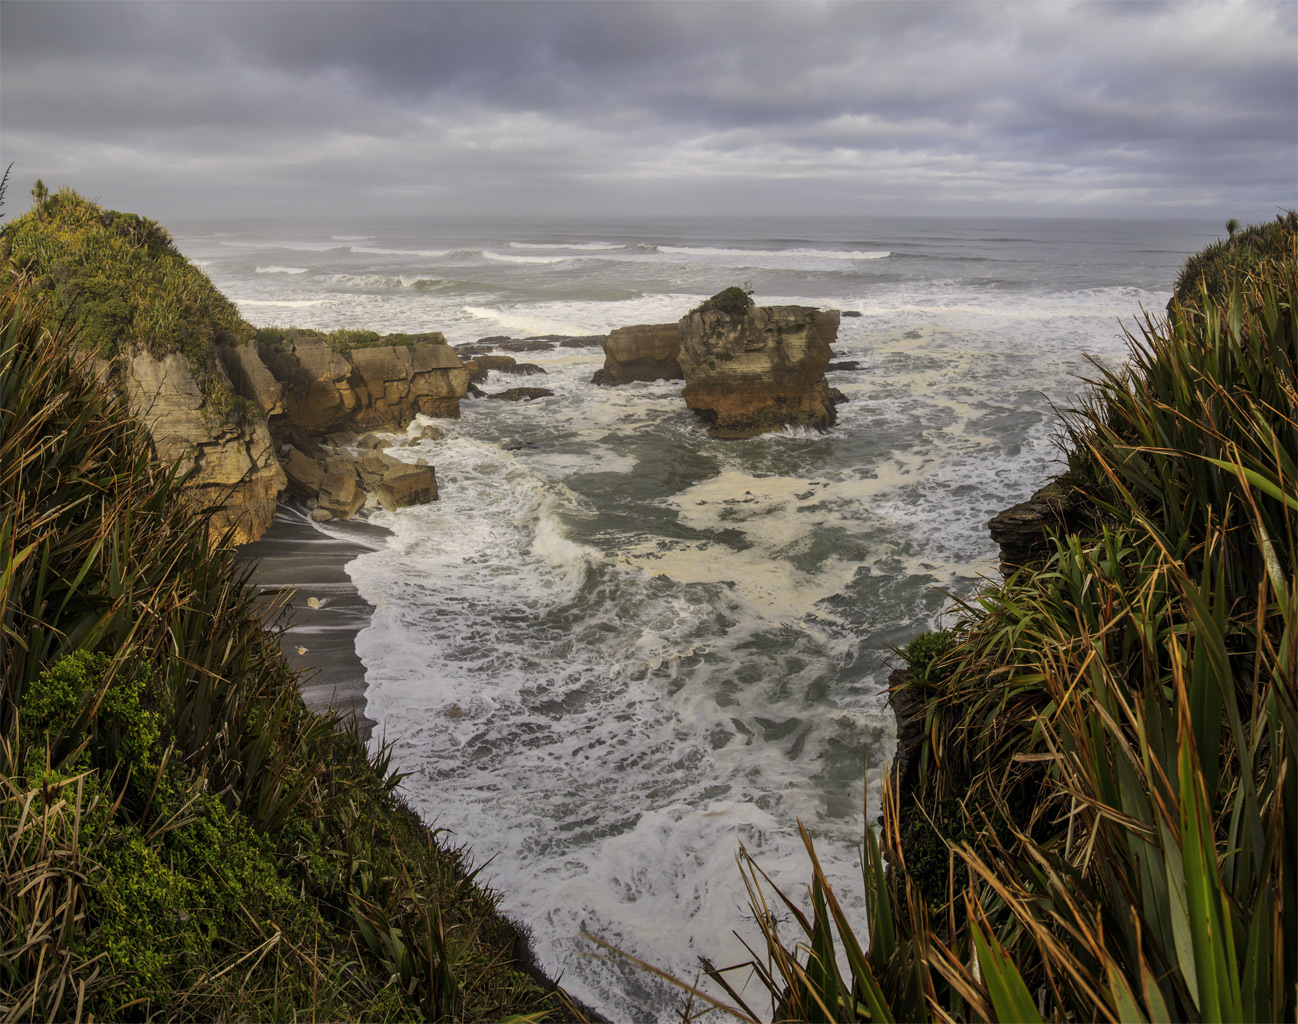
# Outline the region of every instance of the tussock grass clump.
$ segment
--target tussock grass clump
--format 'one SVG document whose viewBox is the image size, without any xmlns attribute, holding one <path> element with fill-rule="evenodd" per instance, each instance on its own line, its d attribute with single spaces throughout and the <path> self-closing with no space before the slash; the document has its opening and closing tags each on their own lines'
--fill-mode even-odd
<svg viewBox="0 0 1298 1024">
<path fill-rule="evenodd" d="M 393 794 L 398 781 L 384 754 L 369 758 L 352 728 L 305 711 L 291 673 L 253 602 L 247 569 L 176 496 L 178 479 L 152 458 L 148 436 L 117 395 L 89 374 L 66 327 L 49 328 L 30 297 L 12 290 L 0 300 L 0 1020 L 288 1019 L 501 1019 L 515 1013 L 551 1014 L 561 1000 L 510 966 L 516 938 L 457 851 L 440 846 Z"/>
<path fill-rule="evenodd" d="M 863 853 L 867 922 L 848 920 L 812 856 L 811 914 L 776 890 L 746 855 L 741 860 L 762 938 L 751 962 L 779 1020 L 1290 1020 L 1298 1013 L 1298 382 L 1298 238 L 1291 215 L 1266 231 L 1272 253 L 1214 285 L 1191 259 L 1186 272 L 1200 282 L 1192 311 L 1175 301 L 1167 319 L 1145 318 L 1132 335 L 1129 367 L 1098 375 L 1085 402 L 1068 417 L 1064 443 L 1073 479 L 1097 511 L 1088 534 L 1057 537 L 1048 564 L 984 589 L 964 606 L 937 672 L 917 678 L 925 712 L 918 784 L 905 794 L 885 786 L 881 839 L 866 828 Z M 727 969 L 708 965 L 715 978 L 752 1018 Z"/>
</svg>

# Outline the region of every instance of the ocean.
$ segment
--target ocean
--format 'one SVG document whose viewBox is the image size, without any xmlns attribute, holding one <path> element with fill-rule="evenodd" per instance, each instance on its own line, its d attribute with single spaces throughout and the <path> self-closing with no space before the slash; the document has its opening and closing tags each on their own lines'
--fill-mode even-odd
<svg viewBox="0 0 1298 1024">
<path fill-rule="evenodd" d="M 1209 222 L 843 218 L 830 220 L 230 221 L 173 224 L 178 245 L 258 325 L 444 332 L 453 345 L 493 336 L 602 334 L 624 325 L 673 322 L 724 286 L 750 285 L 759 305 L 796 304 L 844 310 L 835 358 L 860 364 L 828 375 L 849 400 L 828 434 L 792 430 L 743 441 L 709 440 L 670 381 L 600 389 L 589 382 L 604 357 L 597 346 L 517 354 L 546 376 L 490 378 L 486 391 L 525 384 L 556 393 L 528 403 L 463 400 L 460 421 L 438 421 L 444 436 L 403 450 L 436 466 L 442 500 L 371 518 L 389 531 L 385 543 L 345 567 L 375 614 L 357 640 L 377 742 L 391 743 L 409 803 L 479 863 L 508 915 L 530 930 L 541 965 L 575 995 L 617 1021 L 674 1020 L 680 994 L 648 974 L 602 954 L 583 930 L 691 981 L 701 954 L 722 965 L 748 959 L 738 937 L 756 937 L 734 856 L 743 844 L 775 882 L 793 892 L 810 877 L 797 826 L 805 823 L 844 905 L 862 911 L 858 842 L 879 811 L 878 781 L 895 743 L 884 687 L 898 648 L 998 570 L 985 522 L 1057 473 L 1058 413 L 1081 391 L 1092 360 L 1115 366 L 1127 353 L 1122 327 L 1163 309 L 1180 262 L 1223 232 Z"/>
</svg>

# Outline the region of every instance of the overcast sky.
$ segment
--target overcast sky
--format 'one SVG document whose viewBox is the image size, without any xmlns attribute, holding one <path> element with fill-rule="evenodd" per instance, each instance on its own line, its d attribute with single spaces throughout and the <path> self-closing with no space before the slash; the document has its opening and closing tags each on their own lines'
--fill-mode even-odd
<svg viewBox="0 0 1298 1024">
<path fill-rule="evenodd" d="M 165 218 L 215 214 L 502 214 L 888 213 L 1268 217 L 1298 203 L 1298 3 L 1048 3 L 594 2 L 65 2 L 0 0 L 0 162 L 15 164 L 6 214 L 26 209 L 31 181 L 71 186 L 109 206 Z"/>
</svg>

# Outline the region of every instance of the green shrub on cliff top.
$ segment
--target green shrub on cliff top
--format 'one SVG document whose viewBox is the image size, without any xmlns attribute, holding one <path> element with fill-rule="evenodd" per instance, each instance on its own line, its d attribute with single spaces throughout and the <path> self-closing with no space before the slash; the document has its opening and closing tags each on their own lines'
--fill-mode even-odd
<svg viewBox="0 0 1298 1024">
<path fill-rule="evenodd" d="M 1215 242 L 1187 259 L 1177 277 L 1174 290 L 1175 300 L 1185 305 L 1197 306 L 1200 301 L 1200 290 L 1206 288 L 1211 296 L 1222 297 L 1228 292 L 1232 276 L 1258 273 L 1264 263 L 1282 264 L 1298 230 L 1298 213 L 1289 211 L 1270 222 L 1252 225 L 1240 230 L 1233 219 L 1227 223 L 1229 235 L 1228 240 Z"/>
<path fill-rule="evenodd" d="M 733 318 L 744 317 L 754 304 L 752 286 L 731 286 L 714 295 L 690 311 L 690 314 L 717 311 Z"/>
<path fill-rule="evenodd" d="M 22 276 L 49 299 L 54 318 L 81 325 L 80 341 L 106 359 L 117 355 L 126 344 L 141 343 L 158 356 L 180 348 L 198 368 L 215 358 L 214 345 L 246 338 L 251 332 L 232 302 L 217 290 L 208 277 L 180 254 L 167 231 L 152 220 L 130 213 L 107 210 L 66 187 L 39 200 L 32 210 L 9 223 L 0 232 L 0 263 L 5 277 Z"/>
</svg>

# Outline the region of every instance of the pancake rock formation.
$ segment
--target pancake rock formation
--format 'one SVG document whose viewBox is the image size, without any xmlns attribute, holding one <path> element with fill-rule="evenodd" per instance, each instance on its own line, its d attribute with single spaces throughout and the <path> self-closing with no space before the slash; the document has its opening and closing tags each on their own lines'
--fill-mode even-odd
<svg viewBox="0 0 1298 1024">
<path fill-rule="evenodd" d="M 839 324 L 839 312 L 800 306 L 751 307 L 742 316 L 715 309 L 690 313 L 679 322 L 679 360 L 686 384 L 683 393 L 687 406 L 707 421 L 710 436 L 720 438 L 745 438 L 793 425 L 825 430 L 836 421 L 834 404 L 842 398 L 828 386 L 825 376 Z"/>
<path fill-rule="evenodd" d="M 613 330 L 603 343 L 605 366 L 594 374 L 591 383 L 608 386 L 619 385 L 637 381 L 680 380 L 684 375 L 679 361 L 680 341 L 680 326 L 676 323 L 667 324 L 630 326 Z"/>
<path fill-rule="evenodd" d="M 210 529 L 218 536 L 231 529 L 234 544 L 258 540 L 273 518 L 277 497 L 287 480 L 274 455 L 271 437 L 264 419 L 234 406 L 223 408 L 208 397 L 184 355 L 174 351 L 159 358 L 140 348 L 122 354 L 123 387 L 134 412 L 150 433 L 159 460 L 178 463 L 184 482 L 183 497 L 196 509 L 215 508 Z"/>
<path fill-rule="evenodd" d="M 320 338 L 289 335 L 275 344 L 258 344 L 256 354 L 281 387 L 282 416 L 270 414 L 271 432 L 293 442 L 303 435 L 342 430 L 364 430 L 379 427 L 402 427 L 420 413 L 441 418 L 459 418 L 459 400 L 466 395 L 470 374 L 457 353 L 446 344 L 421 342 L 411 345 L 383 345 L 338 351 Z"/>
</svg>

